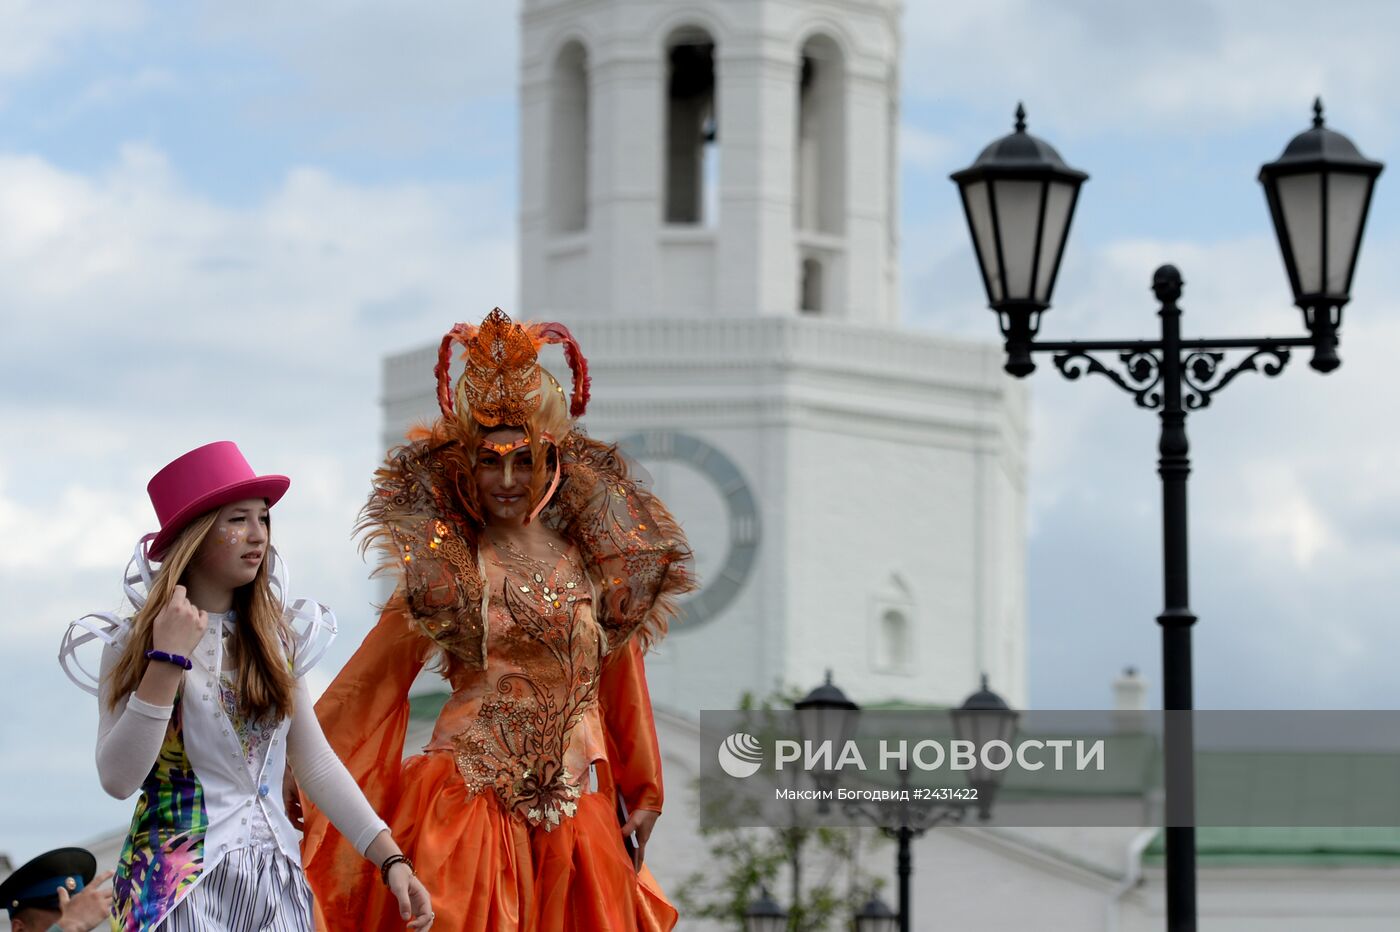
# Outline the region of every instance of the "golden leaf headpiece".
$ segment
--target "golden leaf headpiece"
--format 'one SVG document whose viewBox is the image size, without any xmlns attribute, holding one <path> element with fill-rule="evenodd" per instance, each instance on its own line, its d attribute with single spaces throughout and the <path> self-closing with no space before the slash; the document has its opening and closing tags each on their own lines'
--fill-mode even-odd
<svg viewBox="0 0 1400 932">
<path fill-rule="evenodd" d="M 586 361 L 572 335 L 564 325 L 551 322 L 523 325 L 514 322 L 498 307 L 492 310 L 479 327 L 459 322 L 442 338 L 436 370 L 439 406 L 446 417 L 454 415 L 453 393 L 449 385 L 450 352 L 453 342 L 463 345 L 466 368 L 458 383 L 457 394 L 470 410 L 462 413 L 485 427 L 528 424 L 542 404 L 542 372 L 538 362 L 538 347 L 548 343 L 563 343 L 567 362 L 573 374 L 570 415 L 576 418 L 584 413 L 589 397 L 590 380 Z"/>
</svg>

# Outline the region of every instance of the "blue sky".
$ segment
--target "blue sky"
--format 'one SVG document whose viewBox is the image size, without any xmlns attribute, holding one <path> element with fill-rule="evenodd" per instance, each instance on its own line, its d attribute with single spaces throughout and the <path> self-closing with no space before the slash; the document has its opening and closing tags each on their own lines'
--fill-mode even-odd
<svg viewBox="0 0 1400 932">
<path fill-rule="evenodd" d="M 62 679 L 53 658 L 64 622 L 86 611 L 117 608 L 119 567 L 151 520 L 143 484 L 170 457 L 206 440 L 237 437 L 254 465 L 297 480 L 279 514 L 278 538 L 293 567 L 293 591 L 342 606 L 366 605 L 372 594 L 348 531 L 379 450 L 379 359 L 515 297 L 516 5 L 505 2 L 235 4 L 0 0 L 0 426 L 0 701 L 13 712 L 0 726 L 0 850 L 18 858 L 115 828 L 128 818 L 131 803 L 103 798 L 92 769 L 93 702 Z M 1045 337 L 1148 337 L 1156 324 L 1147 284 L 1162 261 L 1182 267 L 1189 334 L 1240 335 L 1298 331 L 1256 175 L 1308 121 L 1314 94 L 1369 157 L 1395 159 L 1400 8 L 1382 2 L 1187 2 L 1178 4 L 918 1 L 905 10 L 901 167 L 903 317 L 909 326 L 983 339 L 994 336 L 949 173 L 1010 127 L 1017 100 L 1025 100 L 1031 128 L 1092 177 L 1083 192 Z M 1400 598 L 1400 404 L 1391 377 L 1400 343 L 1400 209 L 1382 175 L 1344 332 L 1342 370 L 1322 379 L 1299 357 L 1280 380 L 1246 376 L 1193 421 L 1192 535 L 1199 706 L 1400 708 L 1396 611 Z M 1031 694 L 1036 707 L 1102 707 L 1120 667 L 1136 663 L 1157 690 L 1160 593 L 1156 421 L 1102 380 L 1068 384 L 1045 365 L 1033 379 L 1029 594 Z M 320 675 L 343 663 L 370 621 L 368 611 L 341 611 L 345 632 Z"/>
</svg>

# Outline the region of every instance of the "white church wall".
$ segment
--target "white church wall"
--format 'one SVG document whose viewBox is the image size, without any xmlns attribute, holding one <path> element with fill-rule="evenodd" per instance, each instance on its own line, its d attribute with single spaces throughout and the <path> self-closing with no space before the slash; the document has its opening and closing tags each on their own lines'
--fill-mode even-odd
<svg viewBox="0 0 1400 932">
<path fill-rule="evenodd" d="M 1340 930 L 1347 932 L 1392 932 L 1400 922 L 1400 868 L 1393 866 L 1331 866 L 1307 863 L 1282 867 L 1205 867 L 1198 875 L 1198 915 L 1200 928 L 1218 932 L 1312 932 Z M 1145 871 L 1146 884 L 1126 898 L 1120 932 L 1154 932 L 1162 928 L 1165 900 L 1163 875 L 1159 866 Z"/>
<path fill-rule="evenodd" d="M 787 636 L 792 647 L 787 672 L 803 690 L 819 683 L 823 669 L 834 666 L 835 682 L 861 704 L 896 699 L 956 705 L 976 684 L 971 547 L 972 458 L 963 451 L 939 449 L 866 436 L 853 418 L 844 432 L 828 429 L 799 431 L 793 439 L 795 513 L 789 517 L 789 575 L 793 579 Z M 870 661 L 870 631 L 879 622 L 880 597 L 892 573 L 909 582 L 912 629 L 910 672 L 879 672 Z M 921 515 L 918 522 L 908 520 L 913 509 Z"/>
</svg>

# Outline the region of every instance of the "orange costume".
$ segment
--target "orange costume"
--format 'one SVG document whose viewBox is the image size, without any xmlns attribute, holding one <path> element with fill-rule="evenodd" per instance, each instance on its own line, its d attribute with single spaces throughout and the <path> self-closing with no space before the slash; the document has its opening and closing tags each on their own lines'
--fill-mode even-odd
<svg viewBox="0 0 1400 932">
<path fill-rule="evenodd" d="M 647 869 L 634 870 L 619 830 L 618 808 L 661 810 L 663 799 L 660 759 L 642 660 L 643 649 L 664 633 L 676 596 L 691 588 L 686 541 L 662 504 L 631 480 L 617 452 L 573 427 L 589 398 L 586 363 L 568 331 L 559 324 L 516 325 L 497 309 L 478 328 L 459 324 L 444 338 L 437 369 L 441 418 L 390 454 L 365 508 L 363 526 L 402 581 L 378 623 L 316 706 L 326 736 L 412 861 L 433 898 L 436 929 L 527 932 L 671 929 L 678 917 Z M 531 513 L 567 543 L 546 561 L 486 539 L 472 471 L 485 432 L 502 425 L 524 428 L 533 463 L 529 485 Z M 403 929 L 389 892 L 321 813 L 308 806 L 303 853 L 322 929 Z M 401 761 L 409 711 L 407 689 L 426 662 L 434 660 L 452 690 L 424 752 Z M 545 342 L 563 343 L 575 378 L 571 402 L 535 356 Z M 451 392 L 447 372 L 452 342 L 465 346 L 466 370 Z"/>
</svg>

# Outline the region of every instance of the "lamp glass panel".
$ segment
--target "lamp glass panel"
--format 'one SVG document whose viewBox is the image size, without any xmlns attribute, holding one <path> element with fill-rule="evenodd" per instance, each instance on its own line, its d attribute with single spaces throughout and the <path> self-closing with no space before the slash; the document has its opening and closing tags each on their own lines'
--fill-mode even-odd
<svg viewBox="0 0 1400 932">
<path fill-rule="evenodd" d="M 1045 182 L 1001 179 L 994 182 L 994 192 L 1002 249 L 1002 260 L 1005 266 L 1007 299 L 1028 299 L 1032 297 L 1034 250 L 1040 233 L 1040 211 Z"/>
<path fill-rule="evenodd" d="M 969 217 L 969 221 L 975 244 L 986 278 L 990 303 L 1001 301 L 1003 295 L 1000 269 L 992 219 L 992 213 L 988 182 L 978 181 L 967 184 L 964 191 Z"/>
<path fill-rule="evenodd" d="M 745 926 L 746 932 L 784 932 L 787 925 L 787 917 L 773 917 L 769 916 L 761 917 L 750 916 L 745 918 Z"/>
<path fill-rule="evenodd" d="M 1358 236 L 1372 180 L 1363 174 L 1332 172 L 1328 180 L 1327 254 L 1327 278 L 1325 289 L 1328 294 L 1345 294 L 1349 290 L 1351 270 L 1355 261 L 1356 251 L 1359 246 Z"/>
<path fill-rule="evenodd" d="M 839 754 L 852 729 L 853 714 L 850 710 L 818 708 L 797 710 L 797 717 L 800 731 L 804 740 L 816 745 L 829 741 L 835 756 Z"/>
<path fill-rule="evenodd" d="M 898 932 L 898 917 L 880 917 L 860 916 L 855 921 L 856 932 Z"/>
<path fill-rule="evenodd" d="M 1306 294 L 1318 293 L 1322 290 L 1321 217 L 1322 177 L 1321 173 L 1307 173 L 1277 178 L 1277 191 L 1285 226 L 1285 233 L 1296 271 L 1300 292 Z"/>
<path fill-rule="evenodd" d="M 796 710 L 796 719 L 802 739 L 806 742 L 820 742 L 828 736 L 823 733 L 823 710 L 809 708 Z"/>
<path fill-rule="evenodd" d="M 1009 743 L 1014 735 L 1017 717 L 1013 711 L 954 711 L 953 716 L 954 731 L 958 738 L 972 743 L 977 756 L 976 762 L 967 775 L 969 783 L 988 782 L 999 782 L 1004 771 L 995 771 L 982 764 L 982 749 L 992 740 L 1000 740 Z"/>
<path fill-rule="evenodd" d="M 1043 244 L 1036 276 L 1035 295 L 1036 300 L 1048 304 L 1050 299 L 1050 290 L 1058 263 L 1060 249 L 1067 232 L 1076 186 L 1066 182 L 1051 182 L 1048 187 L 1046 203 Z"/>
</svg>

